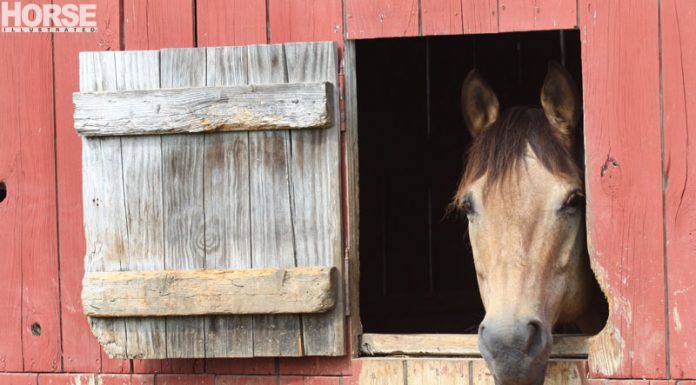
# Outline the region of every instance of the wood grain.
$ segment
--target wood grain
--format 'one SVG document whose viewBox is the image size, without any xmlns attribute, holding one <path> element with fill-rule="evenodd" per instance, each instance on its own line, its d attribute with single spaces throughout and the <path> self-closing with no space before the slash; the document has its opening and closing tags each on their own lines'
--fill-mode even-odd
<svg viewBox="0 0 696 385">
<path fill-rule="evenodd" d="M 664 113 L 663 117 L 664 147 L 665 151 L 663 171 L 666 184 L 665 202 L 668 300 L 670 376 L 679 379 L 696 377 L 696 357 L 693 353 L 693 348 L 696 344 L 696 336 L 691 332 L 696 325 L 696 294 L 693 277 L 693 252 L 696 246 L 696 234 L 692 231 L 696 226 L 694 194 L 696 190 L 696 154 L 693 150 L 696 124 L 690 117 L 696 116 L 696 30 L 696 24 L 690 21 L 696 17 L 696 3 L 682 0 L 664 0 L 661 7 L 662 43 L 662 77 Z"/>
<path fill-rule="evenodd" d="M 83 220 L 81 158 L 81 140 L 74 129 L 73 114 L 72 93 L 79 91 L 79 51 L 108 50 L 119 46 L 120 24 L 109 21 L 118 19 L 120 11 L 118 2 L 103 0 L 93 1 L 98 10 L 96 17 L 97 23 L 100 27 L 97 33 L 61 33 L 53 35 L 54 57 L 54 72 L 61 75 L 54 77 L 55 97 L 57 205 L 58 209 L 58 240 L 60 258 L 61 318 L 61 332 L 64 337 L 62 344 L 63 370 L 69 372 L 96 372 L 101 370 L 108 371 L 119 371 L 123 366 L 120 361 L 113 364 L 107 357 L 102 366 L 101 347 L 89 328 L 88 320 L 83 314 L 80 296 L 82 278 L 84 274 L 85 241 Z M 53 4 L 62 5 L 72 2 L 68 0 L 54 0 Z"/>
<path fill-rule="evenodd" d="M 577 27 L 577 0 L 499 0 L 500 24 L 500 32 L 539 30 L 558 29 L 569 29 Z"/>
<path fill-rule="evenodd" d="M 335 266 L 342 269 L 341 232 L 340 141 L 339 137 L 340 121 L 337 115 L 328 130 L 307 130 L 290 132 L 291 149 L 290 174 L 291 203 L 297 266 Z M 338 54 L 336 44 L 332 42 L 320 43 L 286 44 L 285 50 L 288 67 L 288 82 L 293 82 L 322 81 L 338 84 Z M 339 285 L 338 305 L 328 314 L 302 316 L 304 354 L 327 356 L 344 354 L 345 346 L 344 319 L 345 311 L 342 285 Z M 329 99 L 333 110 L 338 110 L 339 96 L 337 88 Z"/>
<path fill-rule="evenodd" d="M 610 315 L 604 331 L 589 341 L 590 354 L 589 362 L 592 375 L 598 377 L 641 378 L 662 378 L 666 373 L 666 336 L 663 237 L 662 184 L 660 122 L 660 99 L 658 19 L 657 2 L 639 1 L 631 4 L 620 2 L 598 2 L 582 0 L 580 4 L 581 15 L 585 151 L 586 161 L 588 241 L 593 268 L 609 302 Z"/>
<path fill-rule="evenodd" d="M 252 267 L 251 252 L 251 230 L 250 219 L 251 201 L 249 181 L 249 132 L 232 133 L 212 133 L 205 136 L 206 171 L 204 178 L 204 187 L 207 267 L 216 268 L 241 269 Z M 253 357 L 253 316 L 234 316 L 206 317 L 206 357 Z M 248 84 L 247 53 L 246 47 L 221 47 L 207 49 L 207 86 L 240 85 Z"/>
<path fill-rule="evenodd" d="M 223 87 L 210 87 L 91 93 L 76 93 L 73 98 L 75 105 L 75 127 L 80 134 L 86 136 L 107 136 L 148 135 L 220 131 L 267 130 L 328 127 L 332 122 L 332 113 L 327 101 L 329 93 L 333 92 L 331 85 L 326 83 L 297 83 L 293 84 Z"/>
<path fill-rule="evenodd" d="M 498 0 L 461 0 L 462 16 L 462 32 L 466 34 L 469 33 L 491 33 L 498 32 Z"/>
<path fill-rule="evenodd" d="M 121 138 L 105 138 L 103 139 L 83 139 L 82 151 L 83 177 L 83 198 L 85 233 L 87 253 L 85 257 L 85 272 L 96 271 L 121 271 L 121 258 L 127 254 L 127 221 L 124 206 L 123 179 L 117 177 L 123 174 L 121 158 Z M 99 53 L 87 53 L 80 53 L 80 92 L 110 90 L 117 90 L 115 55 L 113 52 Z M 127 341 L 125 320 L 114 321 L 90 319 L 91 329 L 109 357 L 125 357 Z M 111 180 L 110 184 L 103 184 L 103 180 Z"/>
<path fill-rule="evenodd" d="M 122 257 L 121 270 L 160 270 L 164 268 L 163 203 L 161 139 L 157 137 L 136 138 L 124 136 L 121 140 L 121 153 L 123 193 L 123 204 L 126 213 L 127 243 L 126 252 Z M 116 83 L 119 91 L 158 88 L 160 73 L 159 55 L 157 51 L 115 52 Z M 165 333 L 165 320 L 126 319 L 126 355 L 131 358 L 143 357 L 166 358 Z M 83 284 L 83 294 L 86 289 Z M 108 180 L 100 182 L 106 184 Z"/>
<path fill-rule="evenodd" d="M 61 371 L 61 350 L 59 286 L 57 281 L 58 267 L 53 101 L 52 42 L 48 34 L 2 33 L 0 37 L 0 49 L 6 53 L 22 52 L 21 56 L 9 53 L 0 70 L 0 77 L 3 85 L 0 91 L 0 131 L 4 134 L 0 146 L 0 179 L 7 186 L 7 194 L 0 206 L 0 243 L 3 247 L 0 275 L 0 371 Z M 41 325 L 41 335 L 32 334 L 33 325 Z"/>
<path fill-rule="evenodd" d="M 148 50 L 166 48 L 181 48 L 193 46 L 195 33 L 193 12 L 194 0 L 123 0 L 122 4 L 123 10 L 123 35 L 125 50 Z"/>
<path fill-rule="evenodd" d="M 290 175 L 289 156 L 290 149 L 289 134 L 286 130 L 278 132 L 252 132 L 249 137 L 250 165 L 250 191 L 253 203 L 251 211 L 252 259 L 252 267 L 296 267 L 296 255 L 290 192 Z M 302 356 L 302 341 L 299 315 L 280 315 L 278 316 L 254 316 L 254 356 Z M 250 84 L 287 83 L 287 71 L 285 53 L 282 45 L 248 46 L 248 74 Z"/>
<path fill-rule="evenodd" d="M 270 31 L 270 43 L 302 42 L 335 41 L 342 45 L 343 37 L 342 0 L 301 0 L 297 1 L 275 0 L 270 0 L 268 4 Z"/>
<path fill-rule="evenodd" d="M 165 269 L 196 269 L 205 268 L 205 229 L 204 196 L 203 192 L 205 161 L 202 135 L 169 135 L 162 138 L 162 146 L 164 201 Z M 195 49 L 166 49 L 160 51 L 161 88 L 184 87 L 197 87 L 206 85 L 206 49 Z M 166 319 L 167 337 L 167 358 L 184 358 L 205 357 L 204 319 L 195 317 L 177 317 Z"/>
<path fill-rule="evenodd" d="M 198 46 L 204 47 L 261 44 L 267 42 L 266 19 L 266 0 L 209 0 L 196 2 L 196 26 Z"/>
<path fill-rule="evenodd" d="M 420 359 L 416 360 L 406 360 L 407 371 L 405 383 L 411 385 L 429 385 L 433 384 L 442 385 L 458 385 L 468 383 L 469 377 L 469 367 L 468 362 L 464 360 Z"/>
<path fill-rule="evenodd" d="M 419 35 L 419 4 L 418 0 L 395 1 L 391 0 L 345 0 L 347 38 L 354 39 L 415 36 Z"/>
<path fill-rule="evenodd" d="M 392 355 L 396 354 L 417 355 L 455 356 L 480 357 L 477 335 L 457 334 L 380 334 L 364 333 L 361 338 L 360 349 L 362 353 L 370 355 Z M 556 335 L 554 339 L 551 355 L 552 357 L 575 358 L 586 357 L 588 353 L 587 336 Z"/>
<path fill-rule="evenodd" d="M 83 281 L 83 303 L 85 314 L 91 317 L 152 317 L 227 314 L 272 314 L 321 313 L 332 309 L 336 303 L 336 289 L 338 273 L 335 268 L 322 267 L 314 268 L 303 267 L 290 269 L 202 270 L 181 270 L 98 272 L 87 273 Z"/>
<path fill-rule="evenodd" d="M 423 35 L 450 35 L 463 33 L 463 16 L 462 12 L 463 8 L 462 0 L 421 0 L 421 15 L 422 31 Z"/>
</svg>

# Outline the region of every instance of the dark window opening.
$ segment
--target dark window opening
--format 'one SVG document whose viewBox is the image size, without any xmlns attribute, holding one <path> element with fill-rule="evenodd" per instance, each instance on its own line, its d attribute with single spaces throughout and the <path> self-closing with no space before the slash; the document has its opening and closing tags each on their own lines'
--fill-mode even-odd
<svg viewBox="0 0 696 385">
<path fill-rule="evenodd" d="M 502 109 L 515 105 L 539 105 L 539 92 L 550 60 L 563 62 L 580 88 L 581 82 L 580 37 L 578 30 L 499 34 L 356 41 L 360 179 L 360 301 L 363 330 L 367 333 L 475 333 L 485 313 L 478 291 L 465 220 L 446 216 L 446 208 L 454 193 L 463 168 L 463 158 L 471 140 L 460 114 L 460 93 L 462 81 L 471 68 L 476 67 L 497 93 Z"/>
</svg>

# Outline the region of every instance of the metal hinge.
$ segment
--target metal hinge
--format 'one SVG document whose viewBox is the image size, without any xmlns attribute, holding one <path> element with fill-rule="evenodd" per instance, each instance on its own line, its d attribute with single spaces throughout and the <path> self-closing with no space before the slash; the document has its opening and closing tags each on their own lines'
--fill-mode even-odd
<svg viewBox="0 0 696 385">
<path fill-rule="evenodd" d="M 349 256 L 350 248 L 346 247 L 344 250 L 343 265 L 344 263 L 344 290 L 345 316 L 350 316 L 351 302 L 351 286 L 350 284 L 351 280 L 350 265 L 351 265 Z"/>
</svg>

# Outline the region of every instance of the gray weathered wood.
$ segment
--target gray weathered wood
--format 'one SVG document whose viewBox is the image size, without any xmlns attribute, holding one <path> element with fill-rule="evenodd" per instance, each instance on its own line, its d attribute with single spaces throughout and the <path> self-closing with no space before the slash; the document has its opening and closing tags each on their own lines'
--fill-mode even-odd
<svg viewBox="0 0 696 385">
<path fill-rule="evenodd" d="M 360 315 L 359 291 L 360 283 L 359 236 L 359 169 L 358 126 L 357 81 L 356 77 L 355 42 L 347 40 L 344 53 L 344 79 L 345 101 L 345 121 L 346 129 L 345 133 L 346 183 L 346 196 L 347 216 L 346 220 L 348 231 L 346 240 L 349 271 L 343 273 L 347 275 L 347 284 L 343 287 L 349 291 L 347 298 L 350 299 L 350 324 L 352 354 L 356 357 L 359 353 L 359 337 L 363 332 Z"/>
<path fill-rule="evenodd" d="M 249 137 L 250 159 L 250 190 L 253 201 L 251 213 L 252 245 L 252 266 L 257 267 L 296 267 L 292 212 L 290 205 L 289 176 L 290 169 L 288 164 L 290 147 L 288 131 L 266 132 L 251 132 Z M 295 315 L 280 315 L 276 316 L 254 316 L 254 356 L 303 356 L 301 335 L 300 318 Z M 287 82 L 287 71 L 283 45 L 258 45 L 248 47 L 248 68 L 249 82 L 254 84 L 281 83 Z"/>
<path fill-rule="evenodd" d="M 378 334 L 364 333 L 361 338 L 360 351 L 368 355 L 392 355 L 399 354 L 404 355 L 457 356 L 480 357 L 477 335 L 457 334 Z M 552 357 L 575 358 L 586 357 L 588 353 L 587 336 L 573 335 L 555 335 L 551 355 Z"/>
<path fill-rule="evenodd" d="M 318 265 L 342 267 L 342 258 L 340 233 L 341 221 L 339 120 L 337 116 L 329 130 L 290 131 L 291 141 L 290 178 L 291 184 L 291 203 L 297 262 L 298 266 L 309 266 Z M 314 82 L 323 81 L 338 84 L 338 56 L 336 44 L 332 42 L 316 43 L 286 44 L 285 49 L 289 82 Z M 339 305 L 327 314 L 302 315 L 304 354 L 329 356 L 343 355 L 345 350 L 343 292 L 339 289 Z M 329 99 L 334 109 L 338 111 L 339 95 L 337 90 Z"/>
<path fill-rule="evenodd" d="M 123 202 L 123 191 L 122 179 L 117 176 L 122 175 L 121 146 L 121 138 L 83 139 L 83 164 L 88 166 L 83 168 L 83 199 L 86 246 L 85 271 L 121 271 L 121 258 L 127 251 L 127 222 Z M 114 52 L 80 53 L 80 90 L 85 92 L 92 91 L 114 90 L 117 88 Z M 122 357 L 126 355 L 127 338 L 125 320 L 113 320 L 90 319 L 90 324 L 93 332 L 108 355 L 114 357 Z M 102 182 L 109 179 L 108 185 Z"/>
<path fill-rule="evenodd" d="M 165 269 L 196 269 L 205 268 L 205 231 L 204 196 L 203 192 L 205 160 L 202 134 L 182 134 L 162 136 L 162 151 L 165 219 Z M 168 49 L 160 51 L 161 84 L 163 88 L 204 86 L 206 81 L 205 71 L 206 51 L 202 49 Z M 167 335 L 167 358 L 205 357 L 205 320 L 200 317 L 172 317 L 166 319 Z"/>
<path fill-rule="evenodd" d="M 124 200 L 127 222 L 128 248 L 121 266 L 123 270 L 163 270 L 164 264 L 163 211 L 161 169 L 161 139 L 157 137 L 122 137 L 121 148 L 123 171 Z M 117 80 L 117 90 L 126 90 L 149 89 L 159 87 L 159 54 L 155 51 L 124 51 L 115 53 Z M 127 339 L 126 355 L 131 358 L 145 357 L 152 358 L 165 358 L 166 350 L 165 344 L 166 332 L 164 319 L 126 319 Z"/>
<path fill-rule="evenodd" d="M 83 280 L 84 291 L 82 297 L 85 314 L 92 317 L 152 317 L 223 314 L 277 314 L 322 313 L 334 308 L 336 301 L 337 269 L 332 267 L 302 267 L 286 269 L 266 269 L 220 270 L 216 269 L 104 272 L 87 273 Z"/>
<path fill-rule="evenodd" d="M 250 214 L 251 200 L 249 188 L 249 153 L 247 132 L 224 132 L 205 135 L 205 158 L 206 168 L 204 178 L 206 245 L 207 267 L 234 269 L 251 268 L 251 233 Z M 253 317 L 248 315 L 237 316 L 212 316 L 206 318 L 206 357 L 253 357 Z M 247 67 L 247 47 L 220 47 L 207 49 L 207 86 L 240 85 L 248 84 Z"/>
<path fill-rule="evenodd" d="M 296 83 L 271 85 L 242 85 L 231 87 L 200 87 L 169 89 L 153 89 L 145 91 L 130 91 L 83 93 L 74 93 L 73 98 L 75 108 L 74 121 L 78 133 L 85 136 L 112 136 L 166 134 L 223 131 L 268 130 L 329 127 L 332 123 L 332 113 L 327 98 L 333 87 L 327 83 Z M 134 72 L 144 75 L 144 72 Z"/>
</svg>

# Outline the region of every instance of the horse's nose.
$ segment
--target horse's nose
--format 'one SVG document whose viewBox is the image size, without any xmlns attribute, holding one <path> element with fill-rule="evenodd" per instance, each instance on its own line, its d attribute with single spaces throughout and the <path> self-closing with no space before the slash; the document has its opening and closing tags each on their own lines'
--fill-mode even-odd
<svg viewBox="0 0 696 385">
<path fill-rule="evenodd" d="M 525 319 L 523 320 L 512 320 L 508 321 L 492 320 L 486 320 L 480 325 L 479 330 L 480 347 L 483 354 L 494 358 L 504 354 L 509 354 L 512 352 L 521 353 L 533 359 L 547 352 L 550 342 L 542 322 L 536 319 Z"/>
</svg>

